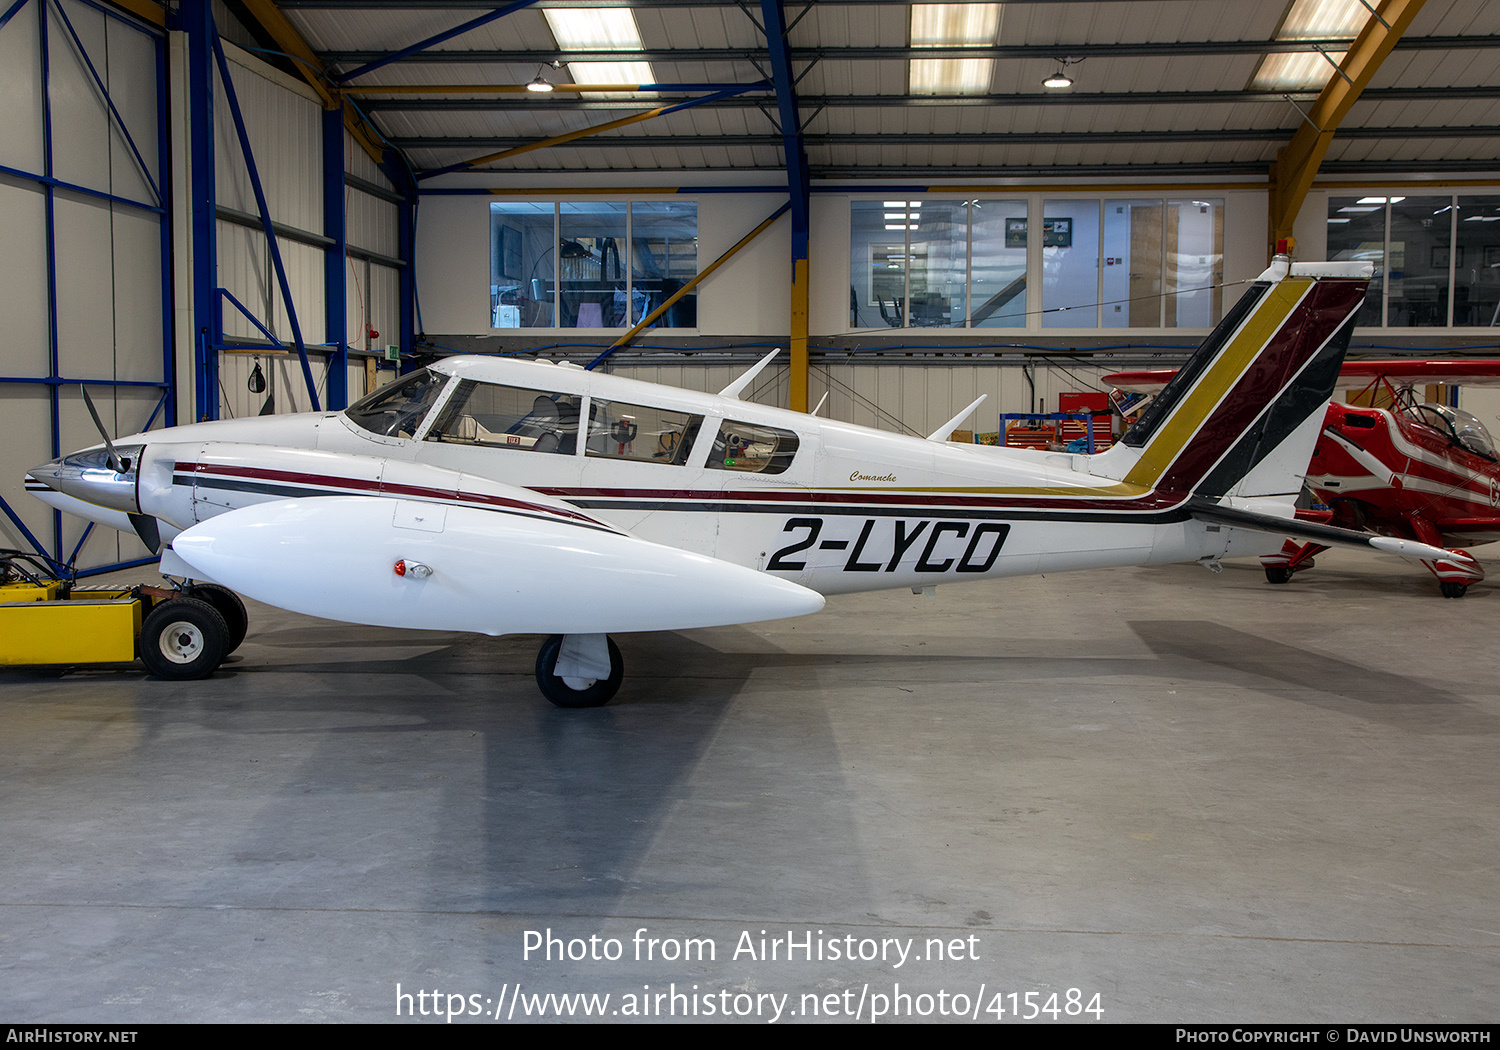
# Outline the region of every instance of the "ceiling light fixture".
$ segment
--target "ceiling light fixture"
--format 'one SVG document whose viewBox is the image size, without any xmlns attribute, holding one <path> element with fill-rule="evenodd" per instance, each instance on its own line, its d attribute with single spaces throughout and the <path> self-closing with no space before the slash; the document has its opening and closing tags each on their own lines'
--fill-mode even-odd
<svg viewBox="0 0 1500 1050">
<path fill-rule="evenodd" d="M 1067 66 L 1083 60 L 1076 60 L 1064 58 L 1057 60 L 1059 68 L 1042 82 L 1044 87 L 1051 89 L 1062 89 L 1071 87 L 1075 81 L 1065 73 Z"/>
<path fill-rule="evenodd" d="M 548 93 L 554 91 L 554 85 L 545 79 L 539 66 L 538 73 L 534 79 L 526 85 L 527 91 L 542 93 Z"/>
</svg>

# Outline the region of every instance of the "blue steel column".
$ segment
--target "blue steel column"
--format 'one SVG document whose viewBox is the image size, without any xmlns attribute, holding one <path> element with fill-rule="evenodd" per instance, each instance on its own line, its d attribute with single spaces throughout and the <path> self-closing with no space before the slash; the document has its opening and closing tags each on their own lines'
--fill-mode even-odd
<svg viewBox="0 0 1500 1050">
<path fill-rule="evenodd" d="M 171 129 L 168 106 L 169 84 L 168 80 L 167 37 L 161 36 L 155 39 L 157 90 L 157 152 L 158 176 L 163 212 L 159 218 L 161 271 L 161 310 L 164 394 L 164 425 L 170 427 L 186 421 L 179 419 L 179 398 L 175 360 L 175 323 L 174 278 L 171 207 Z"/>
<path fill-rule="evenodd" d="M 192 316 L 194 347 L 194 415 L 199 420 L 219 418 L 218 346 L 222 341 L 217 285 L 216 204 L 214 129 L 214 77 L 212 0 L 182 0 L 181 15 L 188 43 L 189 136 L 191 224 Z"/>
<path fill-rule="evenodd" d="M 54 381 L 49 385 L 51 450 L 54 457 L 61 456 L 59 383 L 55 382 L 61 375 L 58 334 L 57 271 L 56 265 L 55 196 L 54 186 L 48 181 L 45 192 L 45 231 L 49 332 L 49 378 Z M 43 125 L 43 174 L 50 181 L 54 176 L 50 91 L 50 60 L 48 30 L 48 11 L 45 3 L 37 3 L 36 11 L 38 21 Z M 53 526 L 53 557 L 61 562 L 63 551 L 61 511 L 52 512 Z"/>
<path fill-rule="evenodd" d="M 781 0 L 761 0 L 761 4 L 784 144 L 791 218 L 790 369 L 790 409 L 806 413 L 808 407 L 809 230 L 810 175 L 801 128 L 799 107 L 794 85 L 784 10 Z"/>
<path fill-rule="evenodd" d="M 325 250 L 325 339 L 331 346 L 326 389 L 327 408 L 340 409 L 348 406 L 347 259 L 343 114 L 341 109 L 324 110 L 322 116 L 323 188 L 324 234 L 334 242 Z"/>
</svg>

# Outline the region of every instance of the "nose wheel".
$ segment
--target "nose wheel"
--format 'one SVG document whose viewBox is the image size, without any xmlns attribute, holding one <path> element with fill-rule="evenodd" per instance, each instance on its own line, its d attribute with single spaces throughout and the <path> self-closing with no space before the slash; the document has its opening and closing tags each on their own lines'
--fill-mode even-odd
<svg viewBox="0 0 1500 1050">
<path fill-rule="evenodd" d="M 536 664 L 536 681 L 543 695 L 556 706 L 567 708 L 582 708 L 602 706 L 615 696 L 623 679 L 623 660 L 613 640 L 601 635 L 553 635 L 544 642 L 539 651 Z"/>
<path fill-rule="evenodd" d="M 163 679 L 188 680 L 206 677 L 218 667 L 226 654 L 229 631 L 224 619 L 211 604 L 192 598 L 178 598 L 159 603 L 145 619 L 138 640 L 139 657 L 150 672 Z"/>
</svg>

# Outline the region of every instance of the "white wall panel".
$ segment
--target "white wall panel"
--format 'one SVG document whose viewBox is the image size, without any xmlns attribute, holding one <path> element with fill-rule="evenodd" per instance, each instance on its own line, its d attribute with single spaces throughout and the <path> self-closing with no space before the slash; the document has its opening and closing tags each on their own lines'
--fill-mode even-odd
<svg viewBox="0 0 1500 1050">
<path fill-rule="evenodd" d="M 324 342 L 325 322 L 324 308 L 325 296 L 323 261 L 323 249 L 283 240 L 278 241 L 303 340 L 307 344 Z M 279 285 L 272 269 L 273 313 L 274 323 L 269 325 L 276 336 L 289 344 L 293 339 L 293 331 Z M 265 249 L 269 260 L 268 245 Z"/>
<path fill-rule="evenodd" d="M 109 86 L 110 95 L 137 150 L 150 168 L 151 178 L 160 187 L 164 179 L 156 172 L 159 141 L 157 130 L 157 107 L 158 93 L 154 75 L 142 75 L 156 68 L 156 41 L 148 35 L 106 19 L 106 34 L 109 50 L 108 70 L 99 70 Z M 111 179 L 115 194 L 147 203 L 161 203 L 153 193 L 129 144 L 118 126 L 112 124 L 110 149 Z"/>
<path fill-rule="evenodd" d="M 0 164 L 39 175 L 43 168 L 43 113 L 40 64 L 37 42 L 37 4 L 31 2 L 21 9 L 0 33 L 0 98 L 6 102 L 0 106 Z"/>
<path fill-rule="evenodd" d="M 102 97 L 59 16 L 53 11 L 49 20 L 50 94 L 53 152 L 53 173 L 57 178 L 100 191 L 110 191 L 110 117 Z M 68 16 L 98 70 L 105 56 L 104 15 L 96 10 L 65 0 Z"/>
<path fill-rule="evenodd" d="M 0 244 L 5 246 L 0 253 L 0 315 L 4 324 L 4 362 L 0 374 L 42 376 L 49 372 L 48 289 L 45 246 L 46 242 L 45 192 L 36 184 L 0 176 Z"/>
<path fill-rule="evenodd" d="M 348 244 L 392 257 L 398 256 L 398 210 L 395 204 L 361 192 L 357 189 L 346 187 L 346 235 Z"/>
<path fill-rule="evenodd" d="M 698 287 L 698 331 L 706 335 L 786 335 L 789 323 L 790 283 L 790 214 L 782 217 Z M 698 269 L 708 266 L 785 202 L 773 195 L 707 195 L 699 200 Z"/>
<path fill-rule="evenodd" d="M 321 108 L 295 82 L 228 44 L 225 49 L 264 193 L 273 219 L 309 232 L 322 231 L 321 183 Z M 219 204 L 256 215 L 256 202 L 225 95 L 221 90 L 215 100 L 216 179 Z"/>
<path fill-rule="evenodd" d="M 115 377 L 122 380 L 161 381 L 165 365 L 163 355 L 162 283 L 165 279 L 165 269 L 161 255 L 161 233 L 159 216 L 141 210 L 117 206 L 111 208 L 112 235 Z"/>
<path fill-rule="evenodd" d="M 114 374 L 114 266 L 109 205 L 94 198 L 76 197 L 60 192 L 55 195 L 56 286 L 59 306 L 57 321 L 59 370 L 63 375 L 78 378 L 112 379 Z"/>
<path fill-rule="evenodd" d="M 273 283 L 267 266 L 264 236 L 258 231 L 221 221 L 217 224 L 218 268 L 218 285 L 230 292 L 267 327 L 271 327 Z M 223 325 L 226 338 L 241 337 L 259 339 L 264 337 L 234 306 L 226 301 L 223 305 Z"/>
</svg>

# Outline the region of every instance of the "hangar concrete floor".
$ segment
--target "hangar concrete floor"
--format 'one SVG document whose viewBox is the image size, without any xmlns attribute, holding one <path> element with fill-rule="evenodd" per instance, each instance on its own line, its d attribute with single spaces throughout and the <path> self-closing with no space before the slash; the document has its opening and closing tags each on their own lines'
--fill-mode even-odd
<svg viewBox="0 0 1500 1050">
<path fill-rule="evenodd" d="M 558 711 L 538 696 L 530 677 L 536 638 L 492 640 L 334 625 L 254 606 L 248 642 L 209 682 L 149 681 L 138 668 L 0 673 L 0 1014 L 13 1021 L 389 1020 L 477 1008 L 514 1022 L 567 1009 L 533 994 L 609 994 L 601 1009 L 773 1021 L 881 1010 L 1013 1020 L 1030 994 L 1040 1020 L 1393 1022 L 1494 1020 L 1500 995 L 1500 703 L 1495 676 L 1500 587 L 1479 585 L 1462 601 L 1443 601 L 1425 571 L 1385 557 L 1332 553 L 1289 586 L 1270 587 L 1254 564 L 1114 571 L 941 588 L 935 601 L 902 592 L 841 598 L 808 620 L 619 639 L 630 674 L 617 702 L 600 710 Z"/>
</svg>

